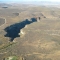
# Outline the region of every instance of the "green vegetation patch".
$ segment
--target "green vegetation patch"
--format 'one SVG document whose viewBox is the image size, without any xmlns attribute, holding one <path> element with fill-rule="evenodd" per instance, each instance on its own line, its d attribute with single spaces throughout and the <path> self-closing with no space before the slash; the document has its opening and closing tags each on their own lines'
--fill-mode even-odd
<svg viewBox="0 0 60 60">
<path fill-rule="evenodd" d="M 5 59 L 6 60 L 18 60 L 16 56 L 11 56 Z"/>
</svg>

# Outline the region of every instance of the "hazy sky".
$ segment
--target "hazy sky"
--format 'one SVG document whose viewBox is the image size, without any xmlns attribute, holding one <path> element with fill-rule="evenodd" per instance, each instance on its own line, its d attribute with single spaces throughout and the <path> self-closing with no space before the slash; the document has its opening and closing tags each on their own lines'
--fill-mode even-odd
<svg viewBox="0 0 60 60">
<path fill-rule="evenodd" d="M 0 2 L 27 2 L 38 1 L 47 1 L 56 2 L 60 2 L 60 0 L 0 0 Z"/>
</svg>

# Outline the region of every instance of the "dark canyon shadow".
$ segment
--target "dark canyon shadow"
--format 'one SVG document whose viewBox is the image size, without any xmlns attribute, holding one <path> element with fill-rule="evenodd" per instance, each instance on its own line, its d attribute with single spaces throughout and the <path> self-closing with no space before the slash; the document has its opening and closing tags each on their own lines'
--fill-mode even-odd
<svg viewBox="0 0 60 60">
<path fill-rule="evenodd" d="M 21 37 L 20 36 L 19 34 L 21 29 L 25 27 L 25 26 L 34 22 L 37 22 L 37 19 L 36 18 L 32 18 L 29 20 L 27 19 L 23 21 L 9 26 L 4 29 L 7 33 L 5 33 L 7 34 L 3 36 L 8 37 L 9 37 L 11 42 L 12 41 L 17 37 Z"/>
</svg>

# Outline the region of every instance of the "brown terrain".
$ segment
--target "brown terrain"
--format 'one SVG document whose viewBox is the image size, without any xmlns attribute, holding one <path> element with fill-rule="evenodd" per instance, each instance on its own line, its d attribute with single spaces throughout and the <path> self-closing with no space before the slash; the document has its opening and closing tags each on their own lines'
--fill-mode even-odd
<svg viewBox="0 0 60 60">
<path fill-rule="evenodd" d="M 60 8 L 54 7 L 38 6 L 31 5 L 27 5 L 15 4 L 16 5 L 10 4 L 12 5 L 6 4 L 6 7 L 5 4 L 2 5 L 0 5 L 0 60 L 11 60 L 11 58 L 14 57 L 12 60 L 60 60 Z"/>
</svg>

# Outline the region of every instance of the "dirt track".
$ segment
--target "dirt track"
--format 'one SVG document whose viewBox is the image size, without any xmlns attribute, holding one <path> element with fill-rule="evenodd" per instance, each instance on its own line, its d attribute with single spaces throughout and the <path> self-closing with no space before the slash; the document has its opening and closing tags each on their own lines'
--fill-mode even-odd
<svg viewBox="0 0 60 60">
<path fill-rule="evenodd" d="M 6 23 L 6 19 L 2 18 L 0 18 L 0 27 Z"/>
</svg>

